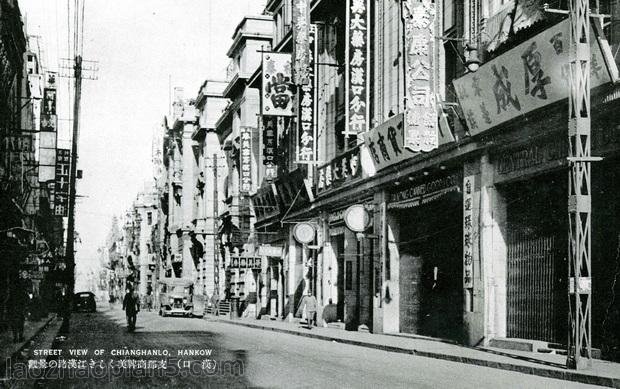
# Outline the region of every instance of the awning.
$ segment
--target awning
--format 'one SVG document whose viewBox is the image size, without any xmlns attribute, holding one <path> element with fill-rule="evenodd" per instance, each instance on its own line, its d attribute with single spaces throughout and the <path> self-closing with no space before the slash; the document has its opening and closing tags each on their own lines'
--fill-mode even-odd
<svg viewBox="0 0 620 389">
<path fill-rule="evenodd" d="M 515 33 L 521 30 L 529 27 L 540 21 L 545 20 L 545 13 L 543 10 L 543 2 L 540 0 L 518 0 L 515 13 L 513 25 L 513 30 Z"/>
</svg>

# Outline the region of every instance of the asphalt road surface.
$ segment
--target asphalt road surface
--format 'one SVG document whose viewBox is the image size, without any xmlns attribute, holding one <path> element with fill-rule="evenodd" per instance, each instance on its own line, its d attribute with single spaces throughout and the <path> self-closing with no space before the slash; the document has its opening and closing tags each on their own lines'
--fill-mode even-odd
<svg viewBox="0 0 620 389">
<path fill-rule="evenodd" d="M 489 368 L 395 353 L 243 327 L 196 318 L 159 317 L 156 312 L 139 312 L 136 332 L 128 333 L 123 310 L 117 307 L 92 313 L 77 313 L 72 316 L 72 333 L 66 340 L 54 343 L 54 348 L 60 349 L 61 355 L 48 358 L 48 364 L 53 360 L 57 364 L 40 371 L 50 378 L 37 380 L 35 386 L 55 388 L 124 387 L 233 387 L 329 388 L 334 387 L 361 388 L 571 388 L 592 386 Z M 161 353 L 167 350 L 169 356 L 122 356 L 123 350 L 154 350 Z M 66 363 L 72 364 L 71 359 L 87 365 L 80 377 L 72 376 L 79 369 L 71 368 L 61 369 L 53 368 Z M 178 355 L 179 350 L 196 350 L 194 356 Z M 70 350 L 87 350 L 85 355 L 70 355 Z"/>
</svg>

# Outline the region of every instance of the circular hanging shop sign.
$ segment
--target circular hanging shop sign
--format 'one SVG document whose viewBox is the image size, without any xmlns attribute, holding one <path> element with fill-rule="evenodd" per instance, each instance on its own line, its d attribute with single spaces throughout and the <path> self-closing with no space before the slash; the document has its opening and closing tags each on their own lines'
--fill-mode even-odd
<svg viewBox="0 0 620 389">
<path fill-rule="evenodd" d="M 295 238 L 299 243 L 304 244 L 309 244 L 314 240 L 316 232 L 314 225 L 309 223 L 303 222 L 297 224 L 294 228 L 293 233 Z"/>
<path fill-rule="evenodd" d="M 361 204 L 357 204 L 351 206 L 347 208 L 344 214 L 344 220 L 346 225 L 351 231 L 356 232 L 361 232 L 365 231 L 368 227 L 370 223 L 370 216 L 368 210 Z"/>
</svg>

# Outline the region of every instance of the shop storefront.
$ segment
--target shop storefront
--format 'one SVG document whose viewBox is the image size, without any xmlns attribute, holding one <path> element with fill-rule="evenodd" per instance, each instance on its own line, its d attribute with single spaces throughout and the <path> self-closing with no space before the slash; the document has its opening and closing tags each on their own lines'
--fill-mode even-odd
<svg viewBox="0 0 620 389">
<path fill-rule="evenodd" d="M 439 173 L 433 177 L 428 177 L 404 187 L 400 186 L 394 187 L 389 193 L 388 212 L 395 235 L 393 244 L 398 253 L 397 268 L 398 275 L 399 315 L 399 331 L 406 333 L 412 333 L 462 341 L 463 279 L 462 210 L 463 206 L 462 185 L 462 170 L 447 173 Z"/>
</svg>

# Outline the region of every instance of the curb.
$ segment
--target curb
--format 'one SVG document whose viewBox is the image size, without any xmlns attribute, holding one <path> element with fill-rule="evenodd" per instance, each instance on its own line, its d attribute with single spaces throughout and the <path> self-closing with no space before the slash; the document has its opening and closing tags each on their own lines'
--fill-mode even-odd
<svg viewBox="0 0 620 389">
<path fill-rule="evenodd" d="M 277 328 L 255 324 L 222 319 L 215 317 L 211 317 L 206 320 L 263 330 L 282 333 L 316 339 L 327 341 L 332 341 L 340 343 L 386 351 L 454 362 L 510 371 L 543 377 L 594 385 L 620 388 L 620 378 L 607 377 L 584 374 L 571 371 L 556 370 L 536 367 L 525 366 L 517 364 L 498 362 L 482 359 L 424 351 L 394 346 L 390 346 L 347 339 L 342 339 L 324 335 L 300 332 L 293 330 Z"/>
<path fill-rule="evenodd" d="M 0 372 L 0 377 L 5 377 L 7 360 L 16 360 L 19 356 L 22 351 L 28 346 L 31 341 L 41 333 L 49 326 L 51 322 L 57 318 L 53 315 L 47 319 L 44 324 L 43 324 L 30 336 L 19 346 L 19 348 L 3 361 L 2 368 Z"/>
</svg>

